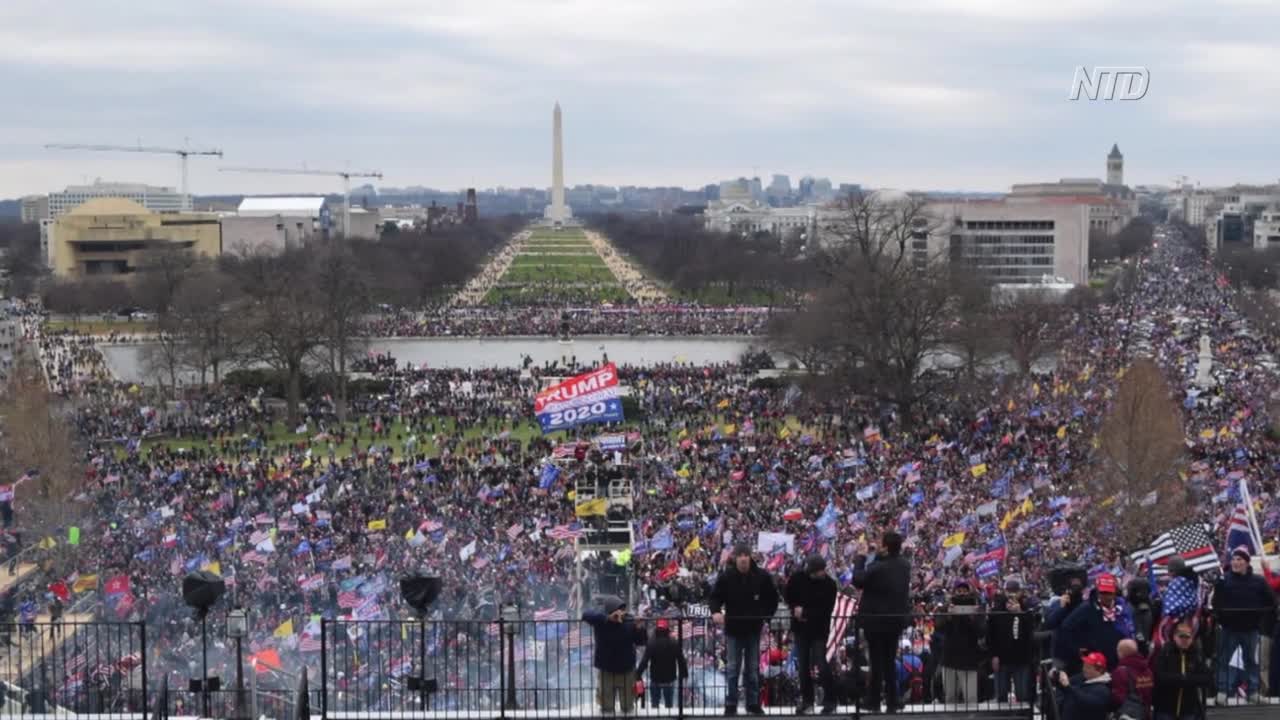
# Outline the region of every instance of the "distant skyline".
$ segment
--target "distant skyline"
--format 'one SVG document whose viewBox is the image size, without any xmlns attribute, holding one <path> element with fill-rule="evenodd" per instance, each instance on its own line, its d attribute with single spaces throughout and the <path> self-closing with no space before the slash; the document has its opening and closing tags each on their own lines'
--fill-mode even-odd
<svg viewBox="0 0 1280 720">
<path fill-rule="evenodd" d="M 47 192 L 98 178 L 178 187 L 181 175 L 176 157 L 44 150 L 44 143 L 57 142 L 216 146 L 227 153 L 223 164 L 381 170 L 383 186 L 440 188 L 550 186 L 551 106 L 563 107 L 565 183 L 697 187 L 726 178 L 781 173 L 903 189 L 1006 191 L 1012 183 L 1105 176 L 1105 157 L 1114 142 L 1125 152 L 1127 184 L 1169 184 L 1178 174 L 1207 185 L 1280 180 L 1280 138 L 1273 129 L 1280 114 L 1280 4 L 1272 0 L 1028 2 L 1024 0 L 914 0 L 892 3 L 810 0 L 782 4 L 743 0 L 621 0 L 603 5 L 587 0 L 361 0 L 224 0 L 202 3 L 8 0 L 0 5 L 0 88 L 9 111 L 0 120 L 0 199 Z M 219 173 L 217 159 L 192 158 L 190 177 L 194 194 L 340 192 L 339 179 Z M 1137 102 L 1069 102 L 1068 90 L 1077 65 L 1134 65 L 1150 69 L 1150 90 Z"/>
</svg>

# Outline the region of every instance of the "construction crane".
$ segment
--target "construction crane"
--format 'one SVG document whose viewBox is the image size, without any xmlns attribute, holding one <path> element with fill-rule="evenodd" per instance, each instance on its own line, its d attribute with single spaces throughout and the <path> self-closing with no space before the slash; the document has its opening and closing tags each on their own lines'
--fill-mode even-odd
<svg viewBox="0 0 1280 720">
<path fill-rule="evenodd" d="M 350 221 L 350 178 L 355 177 L 360 177 L 381 179 L 383 175 L 378 171 L 363 172 L 326 170 L 258 168 L 252 167 L 219 167 L 220 172 L 233 172 L 267 174 L 337 176 L 343 178 L 343 220 L 342 231 L 344 235 L 349 235 Z"/>
<path fill-rule="evenodd" d="M 188 160 L 190 156 L 212 156 L 223 157 L 223 151 L 219 149 L 193 149 L 188 147 L 176 148 L 155 147 L 138 145 L 134 146 L 120 145 L 92 144 L 53 143 L 44 145 L 46 149 L 76 150 L 168 154 L 179 155 L 181 163 L 181 192 L 183 196 L 189 198 L 188 183 Z"/>
</svg>

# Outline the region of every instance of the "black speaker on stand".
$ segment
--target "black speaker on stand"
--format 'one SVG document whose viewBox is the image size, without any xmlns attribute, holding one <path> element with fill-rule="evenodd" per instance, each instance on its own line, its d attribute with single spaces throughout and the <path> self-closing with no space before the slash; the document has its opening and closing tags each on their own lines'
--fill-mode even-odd
<svg viewBox="0 0 1280 720">
<path fill-rule="evenodd" d="M 183 601 L 190 607 L 194 609 L 201 624 L 202 642 L 202 677 L 198 680 L 194 679 L 190 680 L 190 691 L 201 693 L 203 716 L 210 717 L 210 693 L 220 690 L 220 679 L 208 677 L 207 654 L 207 616 L 210 609 L 225 592 L 225 584 L 222 578 L 208 571 L 199 571 L 188 575 L 183 579 L 182 586 Z"/>
<path fill-rule="evenodd" d="M 431 606 L 438 598 L 442 590 L 442 581 L 436 577 L 414 574 L 400 578 L 401 598 L 412 608 L 419 619 L 420 635 L 419 672 L 406 679 L 406 684 L 409 690 L 418 692 L 423 712 L 427 709 L 428 697 L 438 691 L 438 682 L 433 678 L 427 678 L 427 619 Z"/>
</svg>

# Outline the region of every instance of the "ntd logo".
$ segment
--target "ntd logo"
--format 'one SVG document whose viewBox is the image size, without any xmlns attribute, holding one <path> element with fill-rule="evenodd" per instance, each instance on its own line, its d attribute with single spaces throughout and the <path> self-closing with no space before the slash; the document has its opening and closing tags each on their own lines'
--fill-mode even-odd
<svg viewBox="0 0 1280 720">
<path fill-rule="evenodd" d="M 1134 66 L 1095 66 L 1091 72 L 1085 66 L 1076 66 L 1068 98 L 1069 100 L 1078 101 L 1082 94 L 1090 100 L 1138 100 L 1144 97 L 1149 89 L 1150 77 L 1149 70 L 1144 67 Z"/>
</svg>

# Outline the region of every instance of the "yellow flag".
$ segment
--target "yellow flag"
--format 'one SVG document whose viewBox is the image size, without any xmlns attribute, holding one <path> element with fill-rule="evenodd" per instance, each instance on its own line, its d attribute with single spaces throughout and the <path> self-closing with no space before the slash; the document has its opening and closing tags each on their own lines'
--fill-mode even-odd
<svg viewBox="0 0 1280 720">
<path fill-rule="evenodd" d="M 1127 367 L 1121 369 L 1117 372 L 1116 377 L 1118 379 L 1122 379 L 1125 375 L 1127 371 Z"/>
<path fill-rule="evenodd" d="M 411 540 L 415 537 L 415 532 L 413 528 L 410 528 L 406 533 L 404 537 L 407 540 Z"/>
<path fill-rule="evenodd" d="M 780 439 L 785 439 L 789 438 L 792 434 L 789 428 L 784 427 L 779 434 Z"/>
<path fill-rule="evenodd" d="M 566 493 L 566 498 L 571 501 L 576 498 L 576 490 L 568 490 Z"/>
<path fill-rule="evenodd" d="M 1032 390 L 1032 396 L 1037 398 L 1040 393 L 1040 387 L 1038 383 L 1033 383 Z"/>
<path fill-rule="evenodd" d="M 979 478 L 986 474 L 988 470 L 986 463 L 982 463 L 971 467 L 971 473 L 974 478 Z"/>
<path fill-rule="evenodd" d="M 1212 440 L 1215 436 L 1215 432 L 1212 428 L 1200 431 L 1200 439 Z"/>
<path fill-rule="evenodd" d="M 1056 434 L 1058 439 L 1064 439 L 1067 434 L 1067 427 L 1068 426 L 1064 425 L 1059 427 Z"/>
<path fill-rule="evenodd" d="M 1025 498 L 1019 509 L 1019 514 L 1026 514 L 1032 512 L 1034 509 L 1034 504 L 1029 497 Z"/>
<path fill-rule="evenodd" d="M 1009 399 L 1007 406 L 1007 412 L 1014 412 L 1016 409 L 1016 405 L 1013 399 Z"/>
<path fill-rule="evenodd" d="M 77 593 L 84 592 L 96 589 L 98 577 L 97 575 L 83 575 L 78 577 L 72 586 L 72 590 Z"/>
<path fill-rule="evenodd" d="M 384 530 L 387 528 L 387 521 L 383 518 L 378 520 L 372 520 L 367 523 L 367 529 L 371 531 Z"/>
<path fill-rule="evenodd" d="M 961 545 L 964 543 L 966 536 L 966 532 L 958 532 L 945 538 L 943 542 L 943 548 L 949 548 Z"/>
<path fill-rule="evenodd" d="M 608 504 L 606 498 L 598 498 L 578 504 L 575 508 L 575 515 L 578 517 L 584 517 L 602 515 L 606 514 Z"/>
<path fill-rule="evenodd" d="M 1222 426 L 1219 430 L 1217 434 L 1217 438 L 1228 438 L 1232 436 L 1232 434 L 1226 426 Z"/>
<path fill-rule="evenodd" d="M 1117 494 L 1107 498 L 1099 506 L 1103 508 L 1109 507 L 1115 503 L 1117 499 Z"/>
<path fill-rule="evenodd" d="M 730 405 L 730 401 L 727 399 L 723 399 L 717 404 L 717 408 L 722 410 L 727 409 Z"/>
<path fill-rule="evenodd" d="M 301 465 L 301 469 L 305 470 L 310 468 L 312 465 L 312 459 L 308 456 Z"/>
<path fill-rule="evenodd" d="M 727 424 L 724 426 L 723 433 L 725 435 L 734 435 L 737 430 L 736 424 Z"/>
<path fill-rule="evenodd" d="M 278 638 L 288 638 L 294 634 L 292 620 L 288 619 L 278 626 L 273 632 L 273 637 Z"/>
<path fill-rule="evenodd" d="M 212 573 L 221 576 L 221 567 L 219 561 L 213 561 L 205 564 L 201 569 Z"/>
<path fill-rule="evenodd" d="M 695 536 L 693 540 L 688 544 L 684 550 L 684 555 L 687 557 L 700 550 L 701 548 L 700 537 Z"/>
<path fill-rule="evenodd" d="M 688 467 L 683 467 L 675 473 L 677 476 L 683 479 L 689 478 L 691 474 Z"/>
<path fill-rule="evenodd" d="M 940 442 L 940 436 L 937 434 L 933 434 L 927 441 L 927 445 L 935 445 Z"/>
<path fill-rule="evenodd" d="M 57 543 L 55 539 L 51 537 L 46 537 L 37 544 L 40 549 L 51 549 L 57 546 Z"/>
<path fill-rule="evenodd" d="M 1013 520 L 1015 520 L 1018 514 L 1015 510 L 1010 510 L 1005 515 L 999 524 L 1000 531 L 1006 530 Z"/>
<path fill-rule="evenodd" d="M 684 439 L 688 437 L 688 432 L 687 428 L 682 428 L 678 434 L 678 439 Z"/>
</svg>

